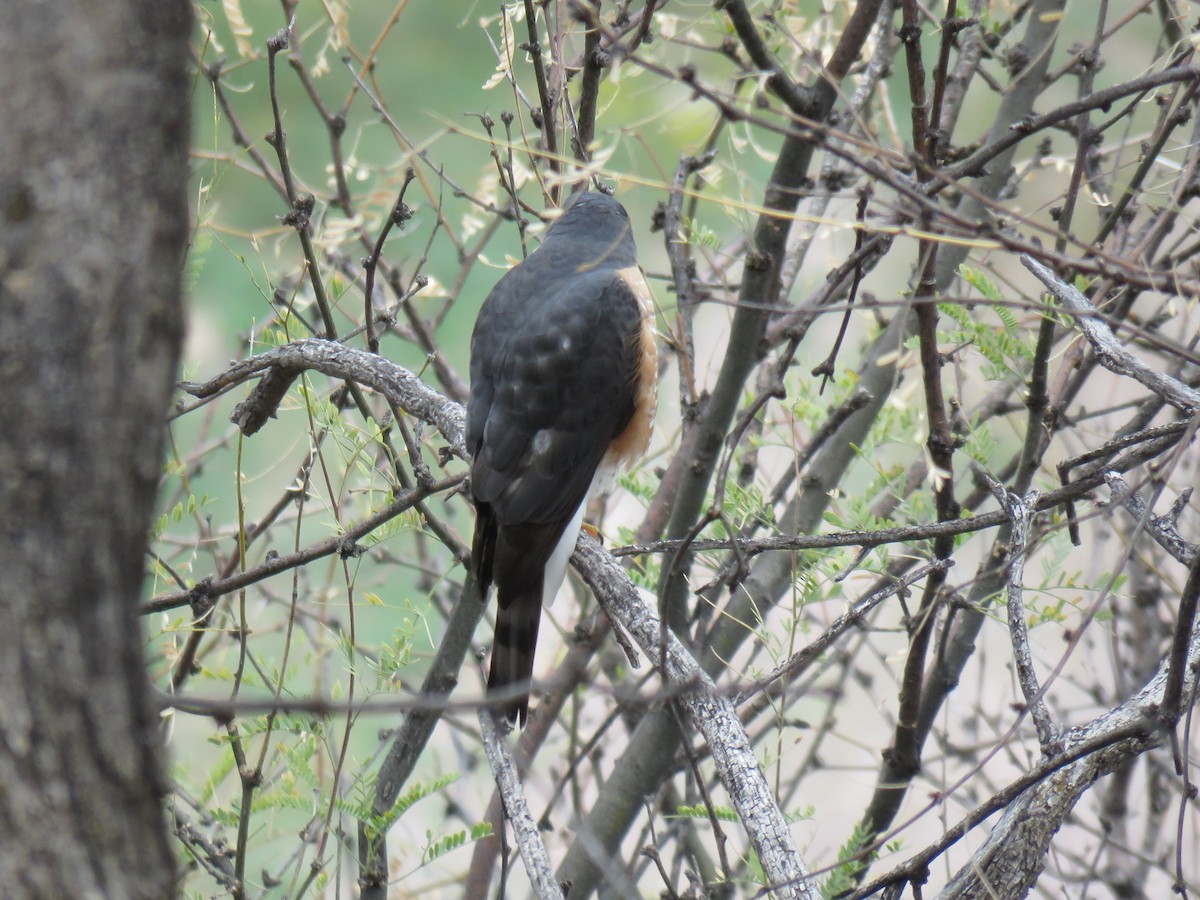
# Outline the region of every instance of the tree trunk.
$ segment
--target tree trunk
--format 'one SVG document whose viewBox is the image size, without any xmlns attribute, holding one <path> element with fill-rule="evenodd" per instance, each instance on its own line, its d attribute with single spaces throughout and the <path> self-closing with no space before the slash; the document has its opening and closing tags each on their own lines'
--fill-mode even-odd
<svg viewBox="0 0 1200 900">
<path fill-rule="evenodd" d="M 161 461 L 163 427 L 181 341 L 180 273 L 187 237 L 189 5 L 179 0 L 133 0 L 104 3 L 14 0 L 0 29 L 0 91 L 6 118 L 0 130 L 0 880 L 6 897 L 168 897 L 176 892 L 175 863 L 168 840 L 162 803 L 166 788 L 156 714 L 145 677 L 136 607 L 144 572 L 144 551 Z"/>
</svg>

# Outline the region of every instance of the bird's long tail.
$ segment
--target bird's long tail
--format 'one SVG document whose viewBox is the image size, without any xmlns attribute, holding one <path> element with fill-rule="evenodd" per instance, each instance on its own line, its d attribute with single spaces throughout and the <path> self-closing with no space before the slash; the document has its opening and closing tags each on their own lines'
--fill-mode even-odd
<svg viewBox="0 0 1200 900">
<path fill-rule="evenodd" d="M 488 692 L 503 689 L 510 691 L 520 689 L 520 694 L 498 707 L 510 722 L 519 724 L 523 728 L 527 719 L 530 683 L 533 671 L 535 649 L 541 615 L 543 589 L 541 579 L 537 579 L 535 584 L 530 584 L 513 596 L 505 596 L 502 590 L 499 595 L 494 641 L 488 679 Z"/>
</svg>

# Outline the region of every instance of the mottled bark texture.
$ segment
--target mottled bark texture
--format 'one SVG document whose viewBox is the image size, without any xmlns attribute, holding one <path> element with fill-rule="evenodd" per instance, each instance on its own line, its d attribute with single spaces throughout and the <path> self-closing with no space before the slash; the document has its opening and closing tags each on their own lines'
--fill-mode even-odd
<svg viewBox="0 0 1200 900">
<path fill-rule="evenodd" d="M 0 883 L 5 897 L 169 897 L 175 893 L 175 869 L 162 806 L 165 785 L 157 720 L 145 676 L 136 607 L 144 571 L 144 549 L 162 457 L 163 421 L 176 371 L 182 328 L 180 274 L 187 238 L 189 5 L 181 0 L 128 0 L 111 2 L 10 0 L 0 30 L 0 472 Z"/>
</svg>

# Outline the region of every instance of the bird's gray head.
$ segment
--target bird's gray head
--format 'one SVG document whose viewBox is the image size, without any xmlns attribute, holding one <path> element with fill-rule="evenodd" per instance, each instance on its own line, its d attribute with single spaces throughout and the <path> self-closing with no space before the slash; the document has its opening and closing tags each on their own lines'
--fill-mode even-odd
<svg viewBox="0 0 1200 900">
<path fill-rule="evenodd" d="M 565 205 L 562 213 L 546 232 L 542 247 L 568 244 L 581 249 L 585 248 L 608 263 L 623 267 L 636 262 L 636 247 L 628 215 L 622 204 L 609 195 L 597 192 L 581 192 L 572 196 Z"/>
</svg>

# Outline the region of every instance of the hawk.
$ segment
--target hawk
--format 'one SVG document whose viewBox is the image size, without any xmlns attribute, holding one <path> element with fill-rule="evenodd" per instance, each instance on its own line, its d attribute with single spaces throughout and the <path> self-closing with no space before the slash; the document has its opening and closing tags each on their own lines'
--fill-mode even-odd
<svg viewBox="0 0 1200 900">
<path fill-rule="evenodd" d="M 525 724 L 541 608 L 556 595 L 578 536 L 588 498 L 611 490 L 618 469 L 638 459 L 648 446 L 656 404 L 657 358 L 656 331 L 651 294 L 636 259 L 636 248 L 627 212 L 619 202 L 604 193 L 584 192 L 573 195 L 536 250 L 502 277 L 482 305 L 471 340 L 471 388 L 467 409 L 466 442 L 472 458 L 470 486 L 476 510 L 471 566 L 485 601 L 490 585 L 495 584 L 498 603 L 488 689 L 526 689 L 501 708 L 510 722 Z"/>
</svg>

